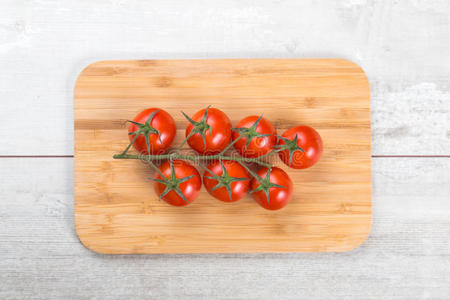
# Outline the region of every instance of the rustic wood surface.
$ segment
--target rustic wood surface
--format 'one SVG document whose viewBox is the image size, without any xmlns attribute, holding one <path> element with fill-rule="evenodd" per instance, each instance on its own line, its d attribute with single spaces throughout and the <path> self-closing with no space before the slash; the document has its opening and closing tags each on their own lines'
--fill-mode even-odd
<svg viewBox="0 0 450 300">
<path fill-rule="evenodd" d="M 89 65 L 78 77 L 74 93 L 75 151 L 75 227 L 81 241 L 89 248 L 97 252 L 110 254 L 153 253 L 214 253 L 346 251 L 357 247 L 366 239 L 370 231 L 372 202 L 369 85 L 366 76 L 359 66 L 347 60 L 336 59 L 284 60 L 268 59 L 246 60 L 165 60 L 103 61 Z M 131 119 L 139 112 L 148 107 L 160 107 L 173 116 L 177 125 L 177 137 L 173 144 L 175 148 L 183 141 L 187 122 L 180 109 L 191 115 L 210 104 L 224 111 L 234 125 L 248 115 L 262 114 L 275 125 L 279 134 L 298 124 L 308 125 L 318 130 L 324 142 L 324 152 L 318 164 L 308 170 L 294 170 L 284 165 L 275 154 L 271 158 L 273 164 L 285 170 L 294 183 L 293 199 L 286 208 L 276 212 L 263 210 L 249 195 L 237 203 L 227 205 L 214 199 L 203 189 L 193 205 L 177 209 L 156 198 L 152 184 L 148 179 L 151 175 L 150 167 L 137 160 L 114 160 L 111 155 L 121 153 L 129 141 L 124 120 Z M 184 153 L 192 153 L 186 144 Z"/>
<path fill-rule="evenodd" d="M 449 278 L 450 270 L 450 246 L 448 240 L 450 233 L 450 192 L 448 188 L 450 160 L 442 158 L 373 158 L 373 222 L 371 235 L 360 247 L 350 252 L 336 253 L 160 255 L 99 255 L 85 248 L 78 240 L 73 225 L 73 158 L 12 158 L 0 160 L 0 175 L 2 179 L 2 200 L 0 204 L 0 269 L 0 298 L 99 298 L 103 299 L 128 298 L 166 299 L 170 298 L 267 299 L 330 298 L 379 299 L 394 298 L 417 299 L 447 299 L 450 292 Z"/>
<path fill-rule="evenodd" d="M 0 298 L 7 299 L 184 299 L 333 299 L 447 299 L 450 292 L 450 201 L 449 171 L 450 143 L 450 42 L 450 1 L 383 1 L 363 0 L 341 1 L 256 1 L 236 0 L 212 1 L 194 0 L 189 2 L 172 0 L 147 2 L 114 0 L 57 2 L 52 0 L 26 1 L 6 0 L 0 2 L 0 251 Z M 88 63 L 105 59 L 246 58 L 301 58 L 305 57 L 337 57 L 350 59 L 361 65 L 368 75 L 371 87 L 373 178 L 373 224 L 370 236 L 358 249 L 343 253 L 287 254 L 131 255 L 112 256 L 95 254 L 81 245 L 75 234 L 73 221 L 73 87 L 78 74 Z"/>
</svg>

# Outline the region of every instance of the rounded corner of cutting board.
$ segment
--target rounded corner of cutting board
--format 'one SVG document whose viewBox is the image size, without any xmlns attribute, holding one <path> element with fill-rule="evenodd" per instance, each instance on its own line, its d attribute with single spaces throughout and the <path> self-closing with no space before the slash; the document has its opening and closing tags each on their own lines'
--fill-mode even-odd
<svg viewBox="0 0 450 300">
<path fill-rule="evenodd" d="M 117 254 L 113 251 L 107 251 L 106 249 L 99 247 L 96 246 L 95 240 L 90 240 L 92 239 L 85 236 L 85 235 L 79 232 L 79 225 L 78 227 L 76 217 L 74 222 L 75 228 L 75 232 L 81 244 L 87 249 L 95 253 L 100 254 Z"/>
<path fill-rule="evenodd" d="M 373 221 L 372 223 L 373 217 L 372 213 L 371 215 L 370 213 L 370 219 L 368 219 L 369 224 L 368 225 L 367 231 L 362 235 L 360 239 L 356 239 L 353 243 L 346 245 L 349 247 L 345 247 L 336 252 L 345 252 L 353 251 L 357 249 L 363 245 L 368 239 L 371 233 L 372 227 Z M 331 251 L 334 252 L 336 251 L 333 250 Z"/>
<path fill-rule="evenodd" d="M 349 59 L 345 59 L 341 58 L 337 60 L 344 62 L 343 63 L 353 67 L 359 70 L 360 72 L 364 77 L 366 81 L 369 92 L 370 92 L 370 83 L 367 74 L 361 65 Z"/>
<path fill-rule="evenodd" d="M 81 244 L 87 249 L 93 252 L 100 254 L 110 254 L 106 252 L 105 252 L 102 250 L 95 248 L 92 243 L 85 238 L 85 236 L 78 231 L 78 227 L 75 219 L 75 232 Z"/>
<path fill-rule="evenodd" d="M 83 67 L 82 68 L 78 73 L 78 74 L 76 77 L 76 79 L 74 87 L 74 91 L 76 91 L 80 77 L 81 77 L 91 69 L 97 66 L 97 65 L 106 64 L 114 62 L 113 60 L 96 60 L 89 63 Z"/>
</svg>

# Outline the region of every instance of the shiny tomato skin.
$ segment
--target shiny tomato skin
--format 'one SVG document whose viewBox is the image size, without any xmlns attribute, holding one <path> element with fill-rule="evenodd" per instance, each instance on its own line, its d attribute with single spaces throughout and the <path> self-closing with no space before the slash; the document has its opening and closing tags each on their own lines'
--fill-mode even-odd
<svg viewBox="0 0 450 300">
<path fill-rule="evenodd" d="M 248 139 L 244 137 L 242 138 L 234 144 L 234 148 L 243 156 L 249 158 L 254 158 L 271 152 L 276 144 L 276 130 L 272 123 L 265 118 L 261 118 L 260 122 L 256 128 L 256 132 L 263 134 L 271 134 L 271 136 L 259 137 L 254 137 L 250 142 L 247 148 L 244 148 Z M 240 121 L 235 127 L 239 128 L 243 127 L 250 128 L 260 116 L 248 116 Z M 237 132 L 233 132 L 232 137 L 233 142 L 241 135 Z"/>
<path fill-rule="evenodd" d="M 259 191 L 252 193 L 252 196 L 259 205 L 268 210 L 277 210 L 282 208 L 286 206 L 290 201 L 292 197 L 293 191 L 293 184 L 287 173 L 283 170 L 277 167 L 272 167 L 270 175 L 270 182 L 286 187 L 285 188 L 277 187 L 273 187 L 269 189 L 269 195 L 270 201 L 268 202 L 266 198 L 266 194 L 262 191 Z M 258 175 L 263 178 L 266 176 L 268 169 L 264 167 L 257 171 Z M 256 189 L 260 185 L 258 181 L 253 177 L 251 184 L 251 190 Z"/>
<path fill-rule="evenodd" d="M 191 148 L 200 154 L 205 155 L 212 155 L 220 153 L 230 142 L 232 130 L 231 122 L 227 115 L 219 109 L 209 107 L 206 122 L 207 124 L 212 127 L 212 136 L 209 128 L 205 133 L 206 148 L 199 132 L 190 137 L 187 141 Z M 205 112 L 204 108 L 193 115 L 192 119 L 197 122 L 201 121 Z M 186 129 L 186 138 L 194 127 L 190 122 Z"/>
<path fill-rule="evenodd" d="M 248 178 L 248 180 L 242 181 L 235 181 L 230 183 L 231 191 L 231 202 L 235 202 L 243 198 L 248 191 L 250 184 L 250 176 L 246 169 L 239 163 L 235 161 L 223 160 L 223 163 L 227 172 L 229 176 L 239 178 Z M 221 187 L 211 191 L 210 190 L 217 185 L 218 181 L 205 176 L 211 176 L 210 172 L 205 171 L 203 175 L 203 182 L 209 194 L 210 194 L 217 199 L 224 202 L 230 202 L 229 194 L 225 187 Z M 223 172 L 222 167 L 219 161 L 213 161 L 206 167 L 217 176 L 222 176 Z"/>
<path fill-rule="evenodd" d="M 159 110 L 153 118 L 150 125 L 161 133 L 159 139 L 158 134 L 154 133 L 149 134 L 150 154 L 162 154 L 171 146 L 176 134 L 176 126 L 174 120 L 170 115 L 170 114 L 163 110 L 158 108 L 149 108 L 140 112 L 133 120 L 133 121 L 144 124 L 152 112 Z M 132 145 L 140 154 L 148 155 L 147 144 L 144 135 L 141 134 Z M 132 123 L 131 122 L 128 131 L 130 133 L 138 130 L 138 126 Z M 129 135 L 130 142 L 136 135 Z"/>
<path fill-rule="evenodd" d="M 193 175 L 195 176 L 190 179 L 181 183 L 179 186 L 180 190 L 183 194 L 189 203 L 185 202 L 175 191 L 171 191 L 161 198 L 169 204 L 175 206 L 185 206 L 191 203 L 196 199 L 200 192 L 201 186 L 202 184 L 200 175 L 196 168 L 191 165 L 185 161 L 181 160 L 174 160 L 173 162 L 176 178 L 181 178 Z M 166 178 L 171 178 L 171 173 L 170 162 L 166 161 L 161 164 L 159 168 Z M 164 184 L 154 181 L 154 190 L 159 197 L 164 191 L 166 187 Z M 156 171 L 154 178 L 157 179 L 162 179 L 160 175 Z"/>
<path fill-rule="evenodd" d="M 297 126 L 289 129 L 282 134 L 282 137 L 293 140 L 297 134 L 297 145 L 301 147 L 305 152 L 298 151 L 294 151 L 290 167 L 296 169 L 303 169 L 308 168 L 312 166 L 319 161 L 323 151 L 323 145 L 321 137 L 317 131 L 312 128 L 308 126 Z M 289 150 L 284 150 L 279 152 L 279 156 L 284 163 L 289 166 Z M 279 138 L 278 145 L 282 145 L 286 143 Z"/>
</svg>

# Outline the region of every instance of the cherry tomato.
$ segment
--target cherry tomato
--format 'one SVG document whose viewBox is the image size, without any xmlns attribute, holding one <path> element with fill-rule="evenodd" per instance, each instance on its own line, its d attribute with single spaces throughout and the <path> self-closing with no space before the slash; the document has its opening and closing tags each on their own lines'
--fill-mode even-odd
<svg viewBox="0 0 450 300">
<path fill-rule="evenodd" d="M 231 122 L 225 113 L 218 109 L 208 107 L 199 111 L 191 118 L 183 113 L 190 123 L 188 125 L 186 129 L 186 137 L 188 137 L 188 143 L 192 149 L 203 155 L 213 155 L 221 152 L 229 144 L 231 137 L 231 129 L 232 127 Z"/>
<path fill-rule="evenodd" d="M 200 175 L 195 167 L 194 167 L 185 161 L 181 160 L 174 160 L 174 162 L 168 161 L 163 162 L 159 168 L 160 172 L 164 175 L 164 179 L 159 172 L 155 172 L 154 181 L 154 189 L 157 195 L 170 205 L 177 206 L 184 206 L 193 202 L 197 197 L 200 191 L 202 183 Z"/>
<path fill-rule="evenodd" d="M 208 192 L 214 197 L 224 202 L 234 202 L 239 200 L 247 193 L 250 183 L 250 176 L 246 169 L 238 162 L 229 160 L 222 161 L 215 161 L 206 166 L 209 171 L 205 171 L 203 178 L 203 182 Z"/>
<path fill-rule="evenodd" d="M 128 121 L 132 124 L 128 128 L 129 134 L 129 138 L 135 149 L 142 154 L 146 155 L 151 154 L 162 154 L 170 147 L 176 134 L 176 126 L 172 117 L 164 110 L 157 108 L 148 108 L 139 113 L 132 121 Z M 125 152 L 130 148 L 128 147 Z"/>
<path fill-rule="evenodd" d="M 279 155 L 282 161 L 291 168 L 302 169 L 310 167 L 316 163 L 320 159 L 323 149 L 322 140 L 318 132 L 312 128 L 307 126 L 297 126 L 292 128 L 291 128 L 284 132 L 278 142 L 277 148 L 285 150 L 280 151 Z"/>
<path fill-rule="evenodd" d="M 260 177 L 258 182 L 257 178 L 253 178 L 251 184 L 251 189 L 252 196 L 261 207 L 270 210 L 277 210 L 282 208 L 288 204 L 292 197 L 293 189 L 293 183 L 285 171 L 277 167 L 271 167 L 270 173 L 268 168 L 263 167 L 255 173 Z"/>
<path fill-rule="evenodd" d="M 234 130 L 232 137 L 233 141 L 239 138 L 239 139 L 234 145 L 235 149 L 244 157 L 253 158 L 261 156 L 271 152 L 276 144 L 276 130 L 272 123 L 261 116 L 248 116 L 239 122 Z"/>
</svg>

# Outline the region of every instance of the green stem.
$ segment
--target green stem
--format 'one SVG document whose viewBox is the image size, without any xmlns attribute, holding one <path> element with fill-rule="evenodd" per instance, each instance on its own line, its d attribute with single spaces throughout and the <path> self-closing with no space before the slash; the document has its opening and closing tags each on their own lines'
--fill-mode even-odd
<svg viewBox="0 0 450 300">
<path fill-rule="evenodd" d="M 136 133 L 134 138 L 133 139 L 129 144 L 125 150 L 121 153 L 121 155 L 125 155 L 132 145 L 136 140 L 139 136 L 140 135 Z"/>
<path fill-rule="evenodd" d="M 162 179 L 167 179 L 161 171 L 151 160 L 147 159 L 145 161 L 160 175 Z"/>
<path fill-rule="evenodd" d="M 258 157 L 258 159 L 259 159 L 269 156 L 274 153 L 275 153 L 279 152 L 275 150 L 273 151 L 272 151 L 263 155 Z"/>
<path fill-rule="evenodd" d="M 178 152 L 181 150 L 184 145 L 193 134 L 191 133 L 193 132 L 191 132 L 176 149 L 175 152 L 179 153 Z"/>
<path fill-rule="evenodd" d="M 213 176 L 218 176 L 215 174 L 205 166 L 201 165 L 203 164 L 198 164 L 199 167 L 207 172 Z"/>
<path fill-rule="evenodd" d="M 232 142 L 223 150 L 218 154 L 221 155 L 222 155 L 235 144 L 238 140 L 242 138 L 242 136 L 240 136 L 237 138 Z"/>
<path fill-rule="evenodd" d="M 253 176 L 256 180 L 260 181 L 259 180 L 260 177 L 247 166 L 244 164 L 241 165 L 252 175 L 250 176 Z M 270 167 L 271 166 L 267 167 L 270 168 Z"/>
<path fill-rule="evenodd" d="M 171 154 L 155 155 L 137 155 L 121 154 L 117 154 L 112 157 L 115 159 L 145 159 L 151 161 L 155 160 L 174 159 L 181 159 L 193 161 L 202 160 L 215 160 L 219 159 L 226 160 L 230 160 L 240 162 L 255 163 L 270 169 L 271 165 L 265 162 L 260 161 L 259 158 L 255 158 L 235 157 L 220 155 L 221 154 L 205 156 L 185 155 L 180 154 L 176 153 Z"/>
</svg>

